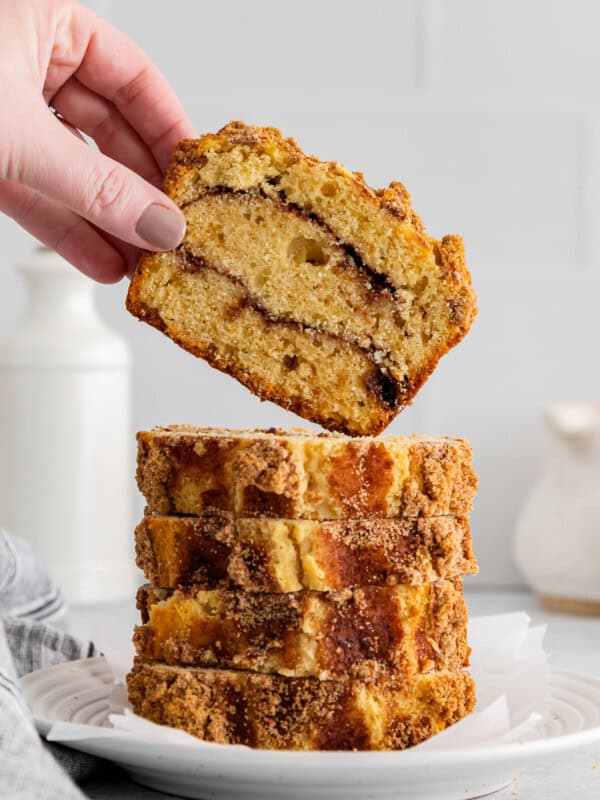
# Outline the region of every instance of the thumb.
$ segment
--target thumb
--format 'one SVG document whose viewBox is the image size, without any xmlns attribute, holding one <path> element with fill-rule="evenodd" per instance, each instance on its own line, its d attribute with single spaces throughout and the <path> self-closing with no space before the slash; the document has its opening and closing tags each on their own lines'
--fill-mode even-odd
<svg viewBox="0 0 600 800">
<path fill-rule="evenodd" d="M 179 209 L 166 195 L 120 163 L 104 155 L 74 136 L 45 108 L 38 125 L 29 128 L 30 135 L 24 137 L 18 148 L 18 156 L 14 162 L 16 174 L 10 177 L 61 203 L 103 230 L 137 247 L 159 250 L 174 249 L 181 241 L 185 232 L 185 218 Z"/>
</svg>

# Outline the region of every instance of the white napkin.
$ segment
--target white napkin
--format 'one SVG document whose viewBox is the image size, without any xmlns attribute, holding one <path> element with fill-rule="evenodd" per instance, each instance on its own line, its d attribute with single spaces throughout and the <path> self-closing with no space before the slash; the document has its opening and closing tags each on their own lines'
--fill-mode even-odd
<svg viewBox="0 0 600 800">
<path fill-rule="evenodd" d="M 474 713 L 416 747 L 437 750 L 462 747 L 494 745 L 511 742 L 521 742 L 543 735 L 544 725 L 550 714 L 550 688 L 548 658 L 543 648 L 544 626 L 530 626 L 530 617 L 524 612 L 473 618 L 469 624 L 469 640 L 472 650 L 470 671 L 476 685 L 477 703 Z"/>
<path fill-rule="evenodd" d="M 529 616 L 524 612 L 473 618 L 469 624 L 469 640 L 472 650 L 470 671 L 476 683 L 478 701 L 473 714 L 416 747 L 441 750 L 525 741 L 543 735 L 545 722 L 550 715 L 550 688 L 547 655 L 543 649 L 544 626 L 531 627 Z M 202 741 L 182 731 L 152 723 L 134 714 L 128 704 L 122 675 L 115 675 L 115 685 L 110 702 L 110 713 L 103 727 L 65 722 L 54 722 L 47 736 L 47 740 L 67 743 L 95 738 L 124 738 L 147 742 L 174 743 L 203 749 L 231 747 L 242 750 L 251 750 L 243 746 L 221 745 Z"/>
</svg>

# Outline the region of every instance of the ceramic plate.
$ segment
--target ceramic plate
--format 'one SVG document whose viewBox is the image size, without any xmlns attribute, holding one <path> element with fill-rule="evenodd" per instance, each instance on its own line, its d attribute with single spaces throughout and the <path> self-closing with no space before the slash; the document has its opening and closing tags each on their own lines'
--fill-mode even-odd
<svg viewBox="0 0 600 800">
<path fill-rule="evenodd" d="M 68 662 L 27 675 L 21 681 L 25 695 L 32 709 L 38 730 L 44 736 L 55 721 L 83 723 L 94 728 L 95 737 L 70 743 L 76 749 L 106 758 L 118 764 L 136 781 L 151 788 L 191 798 L 266 800 L 355 800 L 465 800 L 494 792 L 507 785 L 524 765 L 600 739 L 600 680 L 554 669 L 551 673 L 552 717 L 538 739 L 522 743 L 428 751 L 416 749 L 402 752 L 321 752 L 317 753 L 264 751 L 221 745 L 201 749 L 187 745 L 137 741 L 133 735 L 122 739 L 98 736 L 98 728 L 106 724 L 113 681 L 112 672 L 103 659 L 88 659 L 78 662 Z"/>
</svg>

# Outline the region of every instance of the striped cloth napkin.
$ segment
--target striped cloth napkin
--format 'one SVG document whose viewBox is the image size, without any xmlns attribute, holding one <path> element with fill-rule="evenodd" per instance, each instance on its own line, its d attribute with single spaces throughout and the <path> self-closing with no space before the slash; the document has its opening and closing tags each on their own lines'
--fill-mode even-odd
<svg viewBox="0 0 600 800">
<path fill-rule="evenodd" d="M 98 765 L 98 759 L 41 740 L 36 731 L 31 714 L 20 690 L 18 678 L 26 673 L 64 661 L 99 655 L 94 645 L 71 636 L 65 629 L 66 609 L 61 593 L 52 582 L 26 542 L 0 529 L 0 797 L 15 800 L 79 800 L 85 797 L 74 782 L 87 777 Z"/>
</svg>

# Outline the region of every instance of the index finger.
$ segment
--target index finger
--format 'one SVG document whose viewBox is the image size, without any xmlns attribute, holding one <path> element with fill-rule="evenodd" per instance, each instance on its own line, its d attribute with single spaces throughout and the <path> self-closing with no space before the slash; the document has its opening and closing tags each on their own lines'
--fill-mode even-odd
<svg viewBox="0 0 600 800">
<path fill-rule="evenodd" d="M 82 6 L 77 6 L 78 12 L 83 15 L 82 22 L 89 27 L 89 42 L 82 60 L 76 72 L 77 78 L 89 88 L 112 102 L 129 122 L 148 146 L 163 171 L 178 142 L 183 138 L 193 138 L 195 134 L 193 126 L 167 80 L 142 50 L 109 22 Z"/>
</svg>

